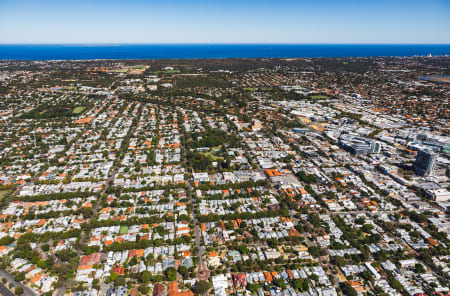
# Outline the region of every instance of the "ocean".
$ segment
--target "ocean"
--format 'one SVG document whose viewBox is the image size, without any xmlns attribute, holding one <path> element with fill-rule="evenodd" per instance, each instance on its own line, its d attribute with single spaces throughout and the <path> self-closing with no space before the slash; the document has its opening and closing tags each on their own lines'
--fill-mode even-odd
<svg viewBox="0 0 450 296">
<path fill-rule="evenodd" d="M 410 44 L 406 45 L 392 44 L 274 44 L 97 44 L 75 44 L 33 45 L 5 44 L 0 46 L 0 59 L 29 60 L 76 60 L 99 59 L 189 59 L 212 58 L 270 58 L 319 57 L 366 57 L 389 56 L 440 55 L 450 55 L 450 44 Z"/>
</svg>

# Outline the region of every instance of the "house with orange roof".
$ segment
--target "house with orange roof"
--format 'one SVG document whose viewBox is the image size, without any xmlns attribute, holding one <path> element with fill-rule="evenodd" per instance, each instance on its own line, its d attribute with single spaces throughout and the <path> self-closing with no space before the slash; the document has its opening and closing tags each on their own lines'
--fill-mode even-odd
<svg viewBox="0 0 450 296">
<path fill-rule="evenodd" d="M 46 221 L 45 219 L 43 219 L 39 220 L 39 222 L 35 225 L 39 226 L 41 226 L 45 225 Z"/>
<path fill-rule="evenodd" d="M 171 296 L 194 296 L 194 294 L 192 291 L 180 292 L 178 288 L 178 283 L 176 282 L 170 282 L 169 284 L 168 295 Z"/>
<path fill-rule="evenodd" d="M 354 288 L 362 286 L 361 285 L 361 283 L 357 281 L 348 281 L 348 284 Z"/>
<path fill-rule="evenodd" d="M 137 249 L 136 252 L 136 256 L 139 257 L 143 257 L 144 255 L 144 249 Z"/>
<path fill-rule="evenodd" d="M 114 272 L 120 275 L 124 275 L 125 269 L 125 268 L 117 265 L 112 268 L 112 272 Z"/>
<path fill-rule="evenodd" d="M 308 191 L 305 190 L 305 188 L 299 188 L 299 192 L 303 195 L 309 195 Z"/>
<path fill-rule="evenodd" d="M 272 276 L 270 272 L 264 272 L 264 276 L 266 280 L 267 283 L 271 283 L 273 280 Z"/>
<path fill-rule="evenodd" d="M 428 240 L 427 241 L 434 247 L 438 246 L 439 244 L 437 241 L 430 237 L 426 239 Z"/>
<path fill-rule="evenodd" d="M 82 206 L 82 208 L 91 208 L 93 206 L 91 202 L 87 201 L 89 202 L 84 203 Z"/>
<path fill-rule="evenodd" d="M 0 245 L 0 256 L 5 255 L 3 254 L 7 254 L 9 249 L 13 249 L 12 248 L 8 248 L 8 247 L 4 245 Z"/>
<path fill-rule="evenodd" d="M 30 279 L 30 281 L 34 286 L 36 283 L 37 282 L 44 277 L 44 275 L 40 273 L 36 275 Z"/>
</svg>

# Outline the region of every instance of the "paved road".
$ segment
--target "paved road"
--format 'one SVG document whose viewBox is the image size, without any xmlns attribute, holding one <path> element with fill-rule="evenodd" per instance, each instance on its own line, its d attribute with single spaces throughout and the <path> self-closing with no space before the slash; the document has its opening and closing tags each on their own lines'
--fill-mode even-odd
<svg viewBox="0 0 450 296">
<path fill-rule="evenodd" d="M 200 280 L 207 280 L 209 276 L 209 271 L 204 262 L 204 260 L 203 256 L 204 250 L 201 243 L 201 234 L 196 216 L 194 210 L 192 212 L 195 228 L 195 241 L 198 251 L 199 261 L 197 271 L 197 278 Z M 193 202 L 192 193 L 188 194 L 192 204 L 193 206 Z M 189 182 L 188 185 L 190 186 Z M 192 190 L 189 191 L 192 192 Z"/>
<path fill-rule="evenodd" d="M 19 285 L 24 289 L 24 296 L 37 296 L 37 294 L 30 288 L 14 280 L 13 276 L 6 271 L 2 269 L 0 269 L 0 273 L 1 277 L 5 278 L 8 282 L 13 284 L 14 286 L 15 287 Z"/>
<path fill-rule="evenodd" d="M 197 218 L 195 214 L 194 207 L 192 207 L 192 214 L 195 227 L 195 240 L 198 251 L 199 261 L 198 266 L 196 272 L 198 281 L 203 280 L 208 281 L 210 273 L 210 272 L 207 266 L 204 261 L 204 250 L 201 241 L 201 233 L 199 225 Z M 189 198 L 191 202 L 192 206 L 194 206 L 193 198 L 192 196 L 192 192 L 194 188 L 188 180 L 186 184 L 190 187 L 189 194 Z M 187 163 L 187 156 L 185 153 L 185 167 L 189 167 Z"/>
<path fill-rule="evenodd" d="M 0 284 L 0 295 L 7 296 L 14 296 L 14 294 L 1 283 Z"/>
<path fill-rule="evenodd" d="M 65 287 L 64 286 L 60 288 L 59 288 L 54 296 L 64 296 L 66 291 Z"/>
<path fill-rule="evenodd" d="M 100 288 L 99 295 L 101 296 L 106 295 L 107 290 L 112 286 L 112 283 L 106 284 L 102 281 L 100 284 Z M 62 296 L 64 295 L 60 295 L 58 296 Z"/>
<path fill-rule="evenodd" d="M 103 195 L 106 192 L 110 185 L 114 180 L 116 172 L 114 168 L 112 168 L 108 177 L 105 182 L 105 188 L 101 191 L 100 195 L 100 199 L 97 203 L 93 211 L 94 212 L 91 218 L 90 217 L 87 222 L 89 225 L 93 217 L 95 218 L 100 208 L 101 204 L 101 199 Z M 81 238 L 80 240 L 80 244 L 84 246 L 86 238 L 86 233 L 82 232 Z M 81 257 L 81 248 L 78 248 L 77 252 L 79 257 L 80 255 Z"/>
</svg>

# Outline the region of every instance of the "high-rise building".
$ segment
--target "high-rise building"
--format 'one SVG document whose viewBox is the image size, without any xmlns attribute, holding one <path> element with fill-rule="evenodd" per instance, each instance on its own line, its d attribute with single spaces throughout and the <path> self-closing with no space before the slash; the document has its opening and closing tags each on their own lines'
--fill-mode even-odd
<svg viewBox="0 0 450 296">
<path fill-rule="evenodd" d="M 432 174 L 435 167 L 435 166 L 437 155 L 430 150 L 420 150 L 417 155 L 416 159 L 414 163 L 414 169 L 417 175 L 422 176 L 428 176 Z"/>
<path fill-rule="evenodd" d="M 370 153 L 376 153 L 376 154 L 380 153 L 381 149 L 381 145 L 380 143 L 373 140 L 371 140 L 370 142 L 369 140 L 370 149 Z"/>
</svg>

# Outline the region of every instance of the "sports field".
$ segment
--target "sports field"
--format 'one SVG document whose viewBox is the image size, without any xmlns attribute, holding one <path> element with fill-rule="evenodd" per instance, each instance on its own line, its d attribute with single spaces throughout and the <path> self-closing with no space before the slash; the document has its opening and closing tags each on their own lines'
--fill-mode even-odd
<svg viewBox="0 0 450 296">
<path fill-rule="evenodd" d="M 119 234 L 127 234 L 128 232 L 128 226 L 120 226 L 120 229 Z"/>
<path fill-rule="evenodd" d="M 310 98 L 314 100 L 329 99 L 329 98 L 328 96 L 320 95 L 313 95 L 308 98 Z"/>
<path fill-rule="evenodd" d="M 72 113 L 77 114 L 81 113 L 86 108 L 84 107 L 78 106 L 80 107 L 75 107 L 72 112 Z"/>
</svg>

